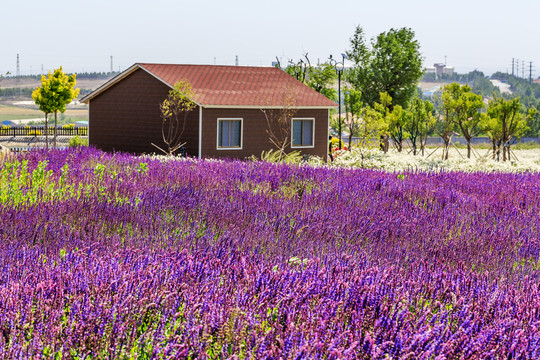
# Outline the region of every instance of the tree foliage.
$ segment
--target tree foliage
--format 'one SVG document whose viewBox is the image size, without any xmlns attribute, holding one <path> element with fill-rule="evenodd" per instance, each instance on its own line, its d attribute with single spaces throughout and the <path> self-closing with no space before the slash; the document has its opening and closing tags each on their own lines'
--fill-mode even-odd
<svg viewBox="0 0 540 360">
<path fill-rule="evenodd" d="M 449 149 L 452 137 L 455 135 L 456 123 L 454 119 L 456 115 L 450 101 L 445 101 L 443 97 L 452 97 L 447 93 L 443 93 L 441 97 L 434 100 L 439 103 L 438 112 L 434 126 L 432 129 L 443 141 L 443 146 L 442 159 L 447 161 L 449 154 Z"/>
<path fill-rule="evenodd" d="M 76 74 L 67 75 L 63 71 L 61 67 L 50 72 L 45 76 L 41 76 L 41 85 L 32 92 L 32 98 L 41 111 L 45 113 L 45 123 L 46 145 L 48 148 L 48 133 L 47 129 L 48 121 L 48 114 L 54 113 L 54 122 L 53 147 L 56 147 L 57 128 L 57 112 L 64 113 L 68 104 L 79 95 L 79 89 L 75 89 L 76 81 Z"/>
<path fill-rule="evenodd" d="M 413 155 L 417 155 L 418 147 L 422 152 L 422 156 L 424 151 L 425 145 L 429 130 L 434 126 L 436 120 L 433 114 L 433 103 L 427 100 L 422 100 L 415 96 L 411 101 L 408 110 L 410 115 L 409 120 L 404 127 L 405 131 L 409 134 L 409 138 L 413 151 Z"/>
<path fill-rule="evenodd" d="M 519 98 L 508 100 L 498 97 L 488 103 L 487 115 L 484 126 L 488 135 L 491 139 L 493 144 L 493 158 L 499 160 L 502 151 L 502 161 L 510 160 L 510 147 L 514 139 L 520 136 L 528 130 L 527 121 L 536 115 L 536 109 L 531 109 L 526 113 L 522 110 Z"/>
<path fill-rule="evenodd" d="M 165 149 L 153 143 L 151 144 L 167 155 L 171 156 L 187 143 L 183 139 L 183 134 L 185 127 L 188 114 L 195 109 L 196 105 L 192 100 L 194 94 L 190 83 L 185 81 L 178 81 L 169 92 L 168 96 L 160 105 L 160 109 L 162 121 L 162 137 L 165 144 Z"/>
<path fill-rule="evenodd" d="M 403 146 L 405 139 L 407 139 L 409 135 L 405 129 L 407 121 L 410 121 L 410 114 L 399 105 L 394 105 L 392 97 L 387 93 L 379 93 L 380 98 L 380 102 L 375 104 L 374 109 L 379 112 L 384 120 L 388 125 L 388 133 L 399 153 L 403 150 Z"/>
<path fill-rule="evenodd" d="M 349 59 L 355 63 L 354 67 L 346 73 L 347 80 L 355 88 L 362 91 L 364 103 L 372 107 L 380 100 L 380 93 L 387 93 L 393 100 L 393 105 L 399 105 L 403 108 L 407 107 L 408 102 L 416 91 L 416 85 L 423 72 L 422 60 L 419 43 L 414 37 L 414 33 L 410 28 L 392 29 L 379 35 L 368 44 L 363 29 L 358 25 L 350 41 L 351 48 L 347 52 Z"/>
<path fill-rule="evenodd" d="M 344 100 L 345 116 L 343 119 L 343 123 L 346 129 L 349 133 L 349 143 L 348 148 L 351 149 L 352 141 L 352 137 L 359 136 L 359 129 L 360 125 L 359 121 L 363 107 L 362 96 L 361 92 L 352 88 L 346 87 L 344 90 Z M 339 127 L 339 124 L 336 126 Z"/>
<path fill-rule="evenodd" d="M 297 63 L 291 62 L 284 70 L 293 77 L 330 99 L 330 100 L 337 101 L 337 92 L 332 86 L 336 78 L 336 73 L 333 66 L 328 63 L 324 63 L 317 65 L 312 65 L 307 54 L 304 55 L 305 61 L 301 58 Z"/>
<path fill-rule="evenodd" d="M 444 86 L 442 96 L 443 106 L 447 112 L 451 113 L 451 119 L 464 137 L 467 143 L 467 157 L 471 158 L 471 142 L 472 138 L 478 136 L 483 130 L 481 123 L 483 118 L 481 112 L 484 106 L 483 97 L 474 93 L 469 85 L 459 85 L 457 82 Z"/>
</svg>

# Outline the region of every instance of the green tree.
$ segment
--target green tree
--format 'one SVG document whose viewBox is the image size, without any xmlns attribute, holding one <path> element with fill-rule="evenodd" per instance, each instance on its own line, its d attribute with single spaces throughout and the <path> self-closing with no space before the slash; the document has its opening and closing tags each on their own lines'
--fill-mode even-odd
<svg viewBox="0 0 540 360">
<path fill-rule="evenodd" d="M 382 33 L 372 40 L 370 45 L 367 43 L 363 29 L 358 25 L 350 41 L 351 48 L 346 52 L 349 59 L 354 62 L 355 66 L 346 73 L 346 79 L 355 88 L 362 91 L 364 103 L 372 107 L 379 101 L 380 93 L 387 93 L 393 100 L 393 106 L 398 105 L 406 109 L 409 101 L 416 92 L 416 85 L 423 73 L 422 58 L 420 52 L 420 45 L 414 37 L 414 33 L 410 28 L 392 29 Z"/>
<path fill-rule="evenodd" d="M 407 121 L 404 127 L 405 130 L 409 135 L 413 151 L 413 155 L 416 155 L 419 146 L 423 155 L 428 132 L 434 125 L 436 120 L 433 114 L 433 103 L 427 100 L 422 100 L 415 96 L 411 101 L 408 110 L 410 114 L 409 121 Z"/>
<path fill-rule="evenodd" d="M 409 135 L 405 129 L 405 125 L 410 119 L 410 114 L 399 105 L 393 105 L 393 99 L 388 93 L 380 93 L 380 102 L 375 104 L 374 109 L 378 111 L 385 120 L 388 125 L 388 132 L 398 152 L 402 152 L 405 139 L 407 139 Z"/>
<path fill-rule="evenodd" d="M 379 111 L 378 111 L 366 106 L 360 109 L 360 118 L 358 122 L 358 129 L 357 133 L 359 138 L 357 145 L 361 154 L 361 161 L 363 167 L 364 154 L 365 150 L 371 149 L 379 146 L 379 138 L 388 132 L 388 123 Z"/>
<path fill-rule="evenodd" d="M 352 136 L 359 136 L 360 120 L 361 115 L 363 107 L 361 96 L 361 92 L 357 90 L 350 88 L 345 88 L 343 93 L 344 93 L 345 118 L 343 119 L 343 123 L 345 127 L 349 133 L 349 142 L 348 149 L 351 149 L 352 141 Z"/>
<path fill-rule="evenodd" d="M 185 127 L 188 114 L 197 106 L 192 100 L 194 94 L 190 83 L 183 81 L 178 81 L 170 91 L 166 99 L 160 104 L 160 108 L 162 121 L 162 137 L 166 148 L 163 148 L 153 143 L 151 144 L 167 155 L 171 156 L 187 143 L 183 141 L 183 134 Z"/>
<path fill-rule="evenodd" d="M 488 104 L 487 116 L 484 122 L 484 126 L 488 135 L 492 139 L 493 147 L 493 158 L 499 160 L 502 151 L 502 161 L 510 160 L 510 147 L 514 139 L 520 136 L 528 130 L 527 124 L 528 120 L 536 115 L 536 109 L 529 109 L 528 114 L 522 111 L 519 98 L 509 100 L 499 97 L 492 99 Z"/>
<path fill-rule="evenodd" d="M 50 71 L 47 77 L 42 76 L 41 81 L 42 85 L 34 90 L 32 94 L 32 98 L 39 107 L 40 111 L 44 112 L 45 120 L 45 143 L 47 150 L 49 145 L 48 132 L 49 128 L 48 123 L 48 115 L 54 112 L 53 103 L 54 102 L 50 101 L 51 91 L 50 80 L 52 76 Z"/>
<path fill-rule="evenodd" d="M 482 131 L 481 120 L 482 122 L 481 110 L 484 106 L 483 97 L 474 93 L 469 85 L 459 85 L 457 82 L 444 86 L 442 97 L 443 105 L 449 112 L 453 112 L 451 118 L 467 142 L 467 157 L 471 158 L 471 142 L 472 138 L 478 136 Z"/>
<path fill-rule="evenodd" d="M 301 59 L 296 63 L 290 62 L 285 71 L 298 80 L 330 99 L 330 100 L 337 101 L 337 91 L 332 86 L 337 76 L 334 67 L 328 63 L 323 63 L 319 65 L 312 65 L 306 53 L 304 56 L 305 60 Z"/>
<path fill-rule="evenodd" d="M 442 160 L 447 160 L 448 159 L 450 143 L 452 138 L 455 133 L 455 128 L 456 124 L 455 119 L 456 114 L 452 105 L 452 102 L 447 99 L 451 99 L 451 95 L 447 92 L 443 92 L 442 97 L 442 101 L 436 97 L 435 100 L 439 105 L 438 112 L 435 123 L 433 129 L 436 134 L 443 140 L 443 147 Z"/>
<path fill-rule="evenodd" d="M 324 63 L 319 65 L 308 69 L 308 74 L 306 84 L 313 89 L 318 92 L 325 96 L 330 100 L 337 101 L 337 91 L 332 86 L 335 81 L 337 75 L 333 66 L 328 63 Z"/>
<path fill-rule="evenodd" d="M 56 149 L 57 127 L 57 112 L 64 113 L 68 104 L 79 95 L 79 89 L 75 89 L 76 81 L 76 74 L 68 75 L 63 72 L 62 67 L 51 72 L 50 70 L 47 76 L 41 76 L 41 86 L 35 89 L 32 94 L 32 98 L 39 107 L 45 114 L 45 129 L 47 148 L 48 146 L 48 137 L 47 120 L 48 114 L 54 113 L 53 146 Z"/>
</svg>

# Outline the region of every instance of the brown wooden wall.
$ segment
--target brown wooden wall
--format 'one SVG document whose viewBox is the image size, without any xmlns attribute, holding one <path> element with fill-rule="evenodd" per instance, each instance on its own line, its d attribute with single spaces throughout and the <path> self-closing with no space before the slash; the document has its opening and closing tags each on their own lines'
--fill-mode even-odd
<svg viewBox="0 0 540 360">
<path fill-rule="evenodd" d="M 243 159 L 252 155 L 260 156 L 263 150 L 267 150 L 275 148 L 271 143 L 266 132 L 268 127 L 266 119 L 263 113 L 260 109 L 214 109 L 203 108 L 202 113 L 203 116 L 202 157 L 226 157 Z M 302 109 L 295 114 L 293 118 L 315 118 L 315 133 L 314 148 L 306 148 L 298 149 L 304 154 L 321 156 L 326 162 L 328 150 L 328 109 Z M 217 150 L 217 124 L 218 118 L 243 118 L 243 145 L 241 150 Z"/>
<path fill-rule="evenodd" d="M 166 97 L 170 88 L 143 70 L 139 69 L 91 100 L 89 108 L 89 144 L 105 151 L 121 151 L 133 153 L 161 153 L 151 143 L 161 146 L 165 146 L 162 138 L 162 121 L 160 115 L 159 105 Z M 186 146 L 188 155 L 198 156 L 199 109 L 195 110 L 189 113 L 186 123 L 186 128 L 183 135 L 187 142 Z"/>
</svg>

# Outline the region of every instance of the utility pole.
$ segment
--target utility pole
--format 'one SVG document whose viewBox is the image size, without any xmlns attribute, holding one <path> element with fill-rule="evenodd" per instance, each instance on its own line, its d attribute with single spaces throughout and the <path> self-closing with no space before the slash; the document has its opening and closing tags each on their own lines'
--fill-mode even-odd
<svg viewBox="0 0 540 360">
<path fill-rule="evenodd" d="M 110 72 L 112 73 L 114 72 L 113 67 L 113 57 L 111 54 L 110 59 Z"/>
<path fill-rule="evenodd" d="M 42 63 L 41 66 L 41 75 L 44 75 L 44 68 Z"/>
<path fill-rule="evenodd" d="M 529 84 L 532 84 L 532 77 L 533 63 L 534 62 L 530 61 L 529 68 Z"/>
<path fill-rule="evenodd" d="M 238 55 L 236 55 L 235 60 L 235 66 L 239 66 L 239 62 Z"/>
<path fill-rule="evenodd" d="M 514 76 L 514 63 L 515 59 L 513 57 L 512 59 L 512 76 Z"/>
<path fill-rule="evenodd" d="M 519 63 L 520 65 L 519 59 L 516 59 L 516 77 L 520 78 L 519 77 Z"/>
<path fill-rule="evenodd" d="M 19 54 L 17 54 L 16 67 L 16 76 L 19 77 L 20 75 L 20 67 Z"/>
</svg>

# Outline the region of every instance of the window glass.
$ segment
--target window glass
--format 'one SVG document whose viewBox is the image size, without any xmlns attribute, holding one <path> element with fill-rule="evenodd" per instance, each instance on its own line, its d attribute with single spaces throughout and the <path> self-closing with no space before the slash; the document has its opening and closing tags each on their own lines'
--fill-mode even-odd
<svg viewBox="0 0 540 360">
<path fill-rule="evenodd" d="M 303 123 L 302 136 L 302 145 L 305 146 L 309 146 L 313 145 L 312 142 L 312 128 L 313 124 L 311 120 L 305 120 L 301 123 Z"/>
<path fill-rule="evenodd" d="M 301 146 L 302 142 L 302 121 L 296 120 L 294 120 L 293 123 L 293 146 Z"/>
<path fill-rule="evenodd" d="M 292 130 L 293 134 L 292 135 L 292 147 L 298 147 L 313 146 L 313 119 L 293 119 Z"/>
<path fill-rule="evenodd" d="M 235 120 L 218 120 L 218 148 L 240 148 L 241 144 L 241 119 Z"/>
</svg>

